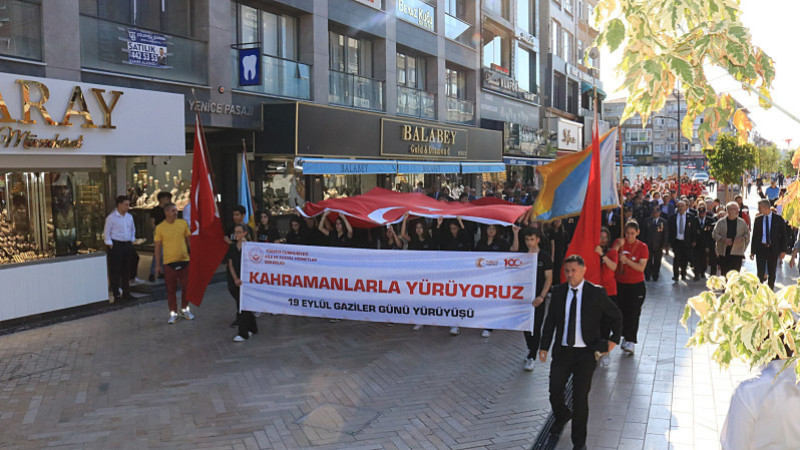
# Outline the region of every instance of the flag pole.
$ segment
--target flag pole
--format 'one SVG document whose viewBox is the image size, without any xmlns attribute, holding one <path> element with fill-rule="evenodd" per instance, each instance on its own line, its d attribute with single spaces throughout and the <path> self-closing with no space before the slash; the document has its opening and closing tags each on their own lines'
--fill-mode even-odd
<svg viewBox="0 0 800 450">
<path fill-rule="evenodd" d="M 624 238 L 624 231 L 625 225 L 622 221 L 624 220 L 623 199 L 624 196 L 623 191 L 624 186 L 623 165 L 623 148 L 621 128 L 621 123 L 619 123 L 617 127 L 618 129 L 618 136 L 619 158 L 619 189 L 618 196 L 620 212 L 620 223 L 621 223 L 620 230 L 620 238 Z"/>
</svg>

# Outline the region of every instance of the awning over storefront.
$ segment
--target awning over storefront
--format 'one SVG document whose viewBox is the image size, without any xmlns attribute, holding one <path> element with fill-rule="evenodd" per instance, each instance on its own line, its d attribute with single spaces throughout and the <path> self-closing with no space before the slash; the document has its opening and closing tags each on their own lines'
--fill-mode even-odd
<svg viewBox="0 0 800 450">
<path fill-rule="evenodd" d="M 312 158 L 296 158 L 295 162 L 295 166 L 302 166 L 304 175 L 341 174 L 384 174 L 397 173 L 397 162 L 393 160 L 371 160 Z"/>
<path fill-rule="evenodd" d="M 548 163 L 553 161 L 555 159 L 549 158 L 540 158 L 518 157 L 513 157 L 503 156 L 503 163 L 507 165 L 528 166 L 537 166 L 544 165 Z"/>
<path fill-rule="evenodd" d="M 418 161 L 378 160 L 358 159 L 339 159 L 319 158 L 297 157 L 294 166 L 301 167 L 305 175 L 323 175 L 360 174 L 432 174 L 473 173 L 501 172 L 505 171 L 504 163 L 482 162 L 452 162 Z"/>
<path fill-rule="evenodd" d="M 410 161 L 397 161 L 397 173 L 410 174 L 429 174 L 433 173 L 444 174 L 459 173 L 461 168 L 459 162 L 452 162 Z"/>
<path fill-rule="evenodd" d="M 595 86 L 584 81 L 582 81 L 581 84 L 581 89 L 582 93 L 586 93 L 588 91 L 595 89 Z M 599 87 L 597 87 L 597 93 L 599 98 L 603 99 L 607 96 L 603 89 Z"/>
<path fill-rule="evenodd" d="M 504 163 L 480 162 L 461 162 L 461 174 L 480 173 L 486 173 L 505 172 L 506 168 Z"/>
</svg>

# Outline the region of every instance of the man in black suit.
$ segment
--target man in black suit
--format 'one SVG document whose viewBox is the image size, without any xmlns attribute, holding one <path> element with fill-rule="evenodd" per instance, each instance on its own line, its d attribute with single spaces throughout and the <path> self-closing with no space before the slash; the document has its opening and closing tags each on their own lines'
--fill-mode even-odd
<svg viewBox="0 0 800 450">
<path fill-rule="evenodd" d="M 760 215 L 755 218 L 753 226 L 753 235 L 751 243 L 751 260 L 756 258 L 757 266 L 757 274 L 762 283 L 765 279 L 765 268 L 768 273 L 768 284 L 770 288 L 774 289 L 778 259 L 784 259 L 787 246 L 787 238 L 786 223 L 780 215 L 772 212 L 770 200 L 764 199 L 759 201 L 758 208 Z"/>
<path fill-rule="evenodd" d="M 693 239 L 696 233 L 697 227 L 697 223 L 695 219 L 687 213 L 687 204 L 683 201 L 678 201 L 676 213 L 670 217 L 670 239 L 674 258 L 673 263 L 673 281 L 677 281 L 679 276 L 684 281 L 687 277 L 687 265 L 692 258 L 694 243 Z"/>
<path fill-rule="evenodd" d="M 669 243 L 669 231 L 667 222 L 661 215 L 661 209 L 660 205 L 654 205 L 652 209 L 651 217 L 640 224 L 643 230 L 642 240 L 648 245 L 649 255 L 648 262 L 645 271 L 645 279 L 648 280 L 658 281 L 660 272 L 663 254 Z"/>
<path fill-rule="evenodd" d="M 705 203 L 701 203 L 698 207 L 697 212 L 697 219 L 698 225 L 695 238 L 695 263 L 696 261 L 695 281 L 705 277 L 705 272 L 710 266 L 712 275 L 716 275 L 717 269 L 715 242 L 712 234 L 716 223 L 716 219 L 708 214 Z"/>
<path fill-rule="evenodd" d="M 585 268 L 584 260 L 577 254 L 566 257 L 563 267 L 567 282 L 553 288 L 549 312 L 544 323 L 539 352 L 540 361 L 545 362 L 555 334 L 549 384 L 550 402 L 556 420 L 551 430 L 551 434 L 559 434 L 567 422 L 572 419 L 572 441 L 575 449 L 585 448 L 588 414 L 588 396 L 596 363 L 596 352 L 609 353 L 620 341 L 622 325 L 622 313 L 606 294 L 605 289 L 584 280 Z M 570 374 L 573 378 L 573 396 L 574 412 L 570 412 L 565 402 L 564 390 Z M 612 331 L 611 337 L 603 333 L 603 329 Z"/>
</svg>

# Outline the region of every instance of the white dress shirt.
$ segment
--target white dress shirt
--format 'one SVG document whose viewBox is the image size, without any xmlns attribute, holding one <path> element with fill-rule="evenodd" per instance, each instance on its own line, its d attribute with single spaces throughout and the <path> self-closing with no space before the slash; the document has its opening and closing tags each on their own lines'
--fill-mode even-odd
<svg viewBox="0 0 800 450">
<path fill-rule="evenodd" d="M 762 220 L 762 225 L 763 229 L 762 234 L 762 244 L 767 244 L 767 237 L 769 233 L 772 223 L 772 212 L 765 216 Z"/>
<path fill-rule="evenodd" d="M 573 297 L 573 289 L 578 289 L 575 294 L 576 300 L 576 312 L 575 331 L 575 343 L 573 347 L 578 347 L 583 348 L 587 347 L 582 337 L 581 326 L 581 317 L 582 295 L 585 280 L 575 287 L 568 284 L 567 298 L 565 306 L 564 331 L 561 345 L 567 347 L 567 330 L 569 330 L 569 313 Z"/>
<path fill-rule="evenodd" d="M 684 240 L 685 236 L 686 220 L 686 213 L 681 214 L 679 213 L 676 218 L 677 234 L 676 236 L 678 240 Z"/>
<path fill-rule="evenodd" d="M 110 246 L 113 245 L 113 241 L 122 241 L 133 242 L 135 239 L 135 225 L 131 214 L 127 213 L 123 216 L 116 208 L 112 213 L 107 216 L 105 223 L 103 235 L 105 244 Z"/>
<path fill-rule="evenodd" d="M 742 382 L 736 389 L 732 397 L 729 411 L 721 435 L 721 445 L 724 450 L 735 449 L 779 449 L 796 448 L 800 439 L 800 423 L 797 419 L 797 414 L 800 409 L 800 385 L 796 384 L 794 364 L 775 377 L 785 362 L 777 359 L 766 365 L 756 377 Z"/>
</svg>

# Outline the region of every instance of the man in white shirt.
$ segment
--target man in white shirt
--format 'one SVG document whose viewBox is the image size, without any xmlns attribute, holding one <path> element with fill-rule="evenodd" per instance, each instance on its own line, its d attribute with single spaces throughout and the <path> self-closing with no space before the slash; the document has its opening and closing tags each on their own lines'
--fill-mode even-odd
<svg viewBox="0 0 800 450">
<path fill-rule="evenodd" d="M 575 449 L 585 448 L 588 414 L 588 397 L 596 361 L 596 354 L 608 353 L 619 343 L 622 330 L 622 315 L 619 309 L 607 296 L 605 289 L 584 280 L 585 262 L 579 255 L 570 255 L 565 260 L 563 268 L 567 282 L 555 287 L 552 292 L 550 308 L 543 327 L 539 356 L 541 362 L 545 362 L 552 342 L 553 344 L 553 361 L 551 365 L 549 384 L 550 401 L 555 420 L 549 433 L 559 435 L 567 422 L 572 419 L 572 441 Z M 565 402 L 565 386 L 571 374 L 573 379 L 573 397 L 574 411 L 570 411 Z M 608 331 L 609 324 L 611 332 L 610 338 Z"/>
<path fill-rule="evenodd" d="M 127 196 L 119 196 L 116 200 L 116 207 L 106 219 L 103 233 L 104 241 L 108 248 L 110 287 L 114 301 L 131 299 L 129 291 L 129 283 L 130 267 L 134 252 L 132 246 L 135 239 L 135 225 L 132 217 L 128 212 L 130 208 L 130 203 Z M 120 293 L 120 286 L 123 291 Z"/>
<path fill-rule="evenodd" d="M 781 449 L 796 448 L 800 440 L 800 423 L 797 419 L 797 413 L 800 409 L 800 385 L 796 384 L 795 371 L 795 363 L 778 375 L 785 362 L 781 360 L 774 360 L 762 368 L 761 372 L 754 378 L 742 382 L 736 389 L 731 399 L 731 403 L 721 435 L 721 445 L 724 450 L 745 449 Z"/>
</svg>

